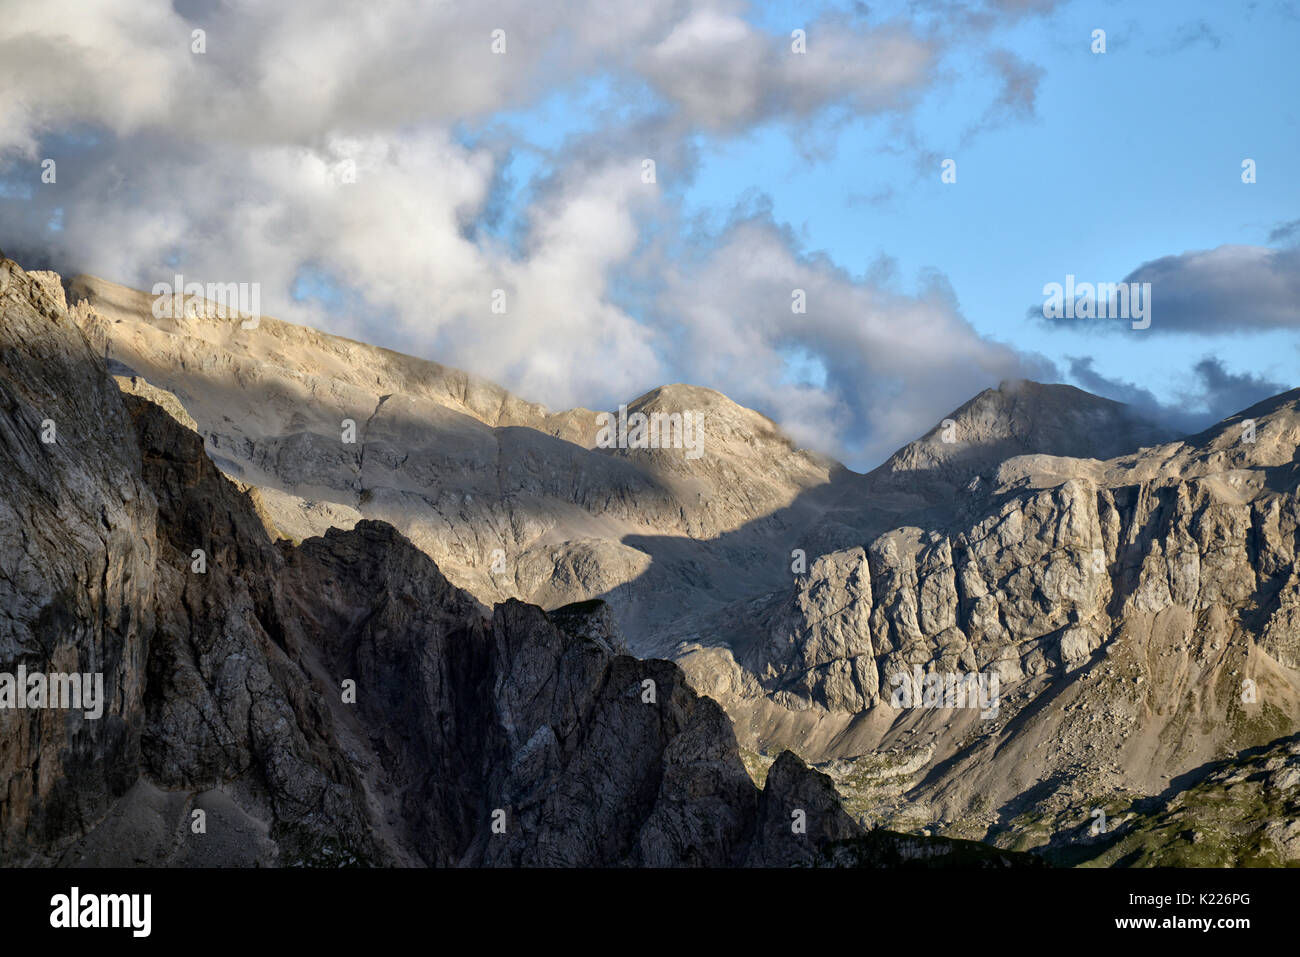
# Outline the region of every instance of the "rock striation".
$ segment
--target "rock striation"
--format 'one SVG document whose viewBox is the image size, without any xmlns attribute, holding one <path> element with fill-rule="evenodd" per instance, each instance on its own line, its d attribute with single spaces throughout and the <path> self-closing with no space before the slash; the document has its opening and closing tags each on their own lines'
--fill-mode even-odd
<svg viewBox="0 0 1300 957">
<path fill-rule="evenodd" d="M 445 579 L 432 559 L 390 524 L 366 519 L 296 543 L 269 534 L 254 491 L 221 474 L 201 437 L 165 393 L 127 377 L 121 390 L 80 329 L 49 282 L 0 259 L 0 459 L 5 467 L 0 540 L 0 671 L 103 672 L 107 707 L 100 720 L 61 708 L 0 709 L 0 861 L 7 865 L 793 866 L 822 862 L 827 844 L 864 835 L 840 807 L 829 779 L 786 752 L 760 791 L 745 772 L 729 718 L 715 702 L 696 693 L 672 662 L 628 656 L 605 602 L 591 601 L 547 612 L 513 598 L 491 608 Z"/>
<path fill-rule="evenodd" d="M 4 651 L 12 662 L 46 647 L 68 666 L 104 664 L 119 730 L 73 722 L 6 748 L 15 820 L 62 840 L 137 803 L 159 835 L 183 830 L 181 813 L 203 800 L 254 840 L 258 862 L 337 855 L 414 863 L 658 863 L 786 860 L 762 836 L 780 820 L 741 774 L 802 758 L 825 773 L 794 784 L 782 764 L 775 798 L 813 801 L 827 781 L 851 820 L 1026 848 L 1053 847 L 1095 804 L 1157 796 L 1197 768 L 1300 729 L 1300 390 L 1280 394 L 1196 436 L 1174 437 L 1123 406 L 1069 387 L 1010 381 L 980 394 L 866 476 L 795 447 L 770 420 L 704 388 L 669 385 L 628 402 L 627 414 L 702 413 L 705 451 L 601 447 L 593 411 L 551 412 L 456 370 L 264 317 L 256 330 L 202 313 L 157 320 L 146 295 L 86 276 L 68 283 L 5 264 L 5 453 L 11 462 L 5 587 L 14 589 Z M 892 692 L 911 676 L 997 676 L 996 708 L 901 705 Z M 122 771 L 86 763 L 74 798 L 32 768 L 60 768 L 65 754 L 120 754 Z M 851 844 L 829 810 L 818 840 Z M 40 443 L 41 422 L 54 418 L 60 444 Z M 609 799 L 578 795 L 608 774 Z M 207 554 L 207 579 L 189 570 L 195 548 Z M 191 853 L 159 836 L 169 861 Z M 508 831 L 491 840 L 498 809 Z M 452 754 L 437 772 L 427 755 Z"/>
</svg>

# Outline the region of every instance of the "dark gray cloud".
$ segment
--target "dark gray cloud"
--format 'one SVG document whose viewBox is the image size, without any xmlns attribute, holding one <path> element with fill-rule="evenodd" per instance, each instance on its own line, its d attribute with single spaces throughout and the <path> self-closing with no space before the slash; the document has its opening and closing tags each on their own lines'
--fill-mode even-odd
<svg viewBox="0 0 1300 957">
<path fill-rule="evenodd" d="M 1095 370 L 1093 357 L 1069 357 L 1069 376 L 1081 387 L 1095 394 L 1127 404 L 1143 414 L 1184 434 L 1195 433 L 1292 386 L 1246 372 L 1230 373 L 1219 359 L 1207 355 L 1192 368 L 1189 387 L 1178 390 L 1176 402 L 1160 402 L 1150 390 L 1130 382 L 1104 376 Z"/>
<path fill-rule="evenodd" d="M 1294 238 L 1300 239 L 1300 219 L 1296 219 L 1288 222 L 1279 224 L 1270 231 L 1268 239 L 1269 243 L 1281 243 L 1286 242 Z"/>
<path fill-rule="evenodd" d="M 1059 328 L 1105 332 L 1136 335 L 1194 334 L 1212 335 L 1300 328 L 1300 245 L 1281 249 L 1246 245 L 1224 245 L 1208 250 L 1193 251 L 1147 261 L 1123 278 L 1124 283 L 1150 284 L 1150 327 L 1134 331 L 1129 321 L 1110 319 L 1045 319 L 1042 300 L 1026 309 L 1028 320 Z M 1273 230 L 1272 237 L 1282 240 L 1296 232 L 1297 223 L 1288 223 Z M 1078 276 L 1075 283 L 1099 281 L 1106 277 Z M 1052 282 L 1061 283 L 1063 277 L 1053 277 Z"/>
<path fill-rule="evenodd" d="M 985 61 L 1000 79 L 999 92 L 978 122 L 967 129 L 963 135 L 963 142 L 968 144 L 977 133 L 984 133 L 1012 122 L 1032 120 L 1035 116 L 1038 87 L 1045 72 L 1042 68 L 1025 60 L 1009 50 L 998 49 L 991 52 Z"/>
<path fill-rule="evenodd" d="M 1278 382 L 1248 373 L 1229 373 L 1219 359 L 1207 356 L 1197 363 L 1193 370 L 1198 380 L 1197 388 L 1181 394 L 1182 403 L 1187 406 L 1202 405 L 1216 422 L 1249 407 L 1262 400 L 1291 388 L 1293 384 Z"/>
<path fill-rule="evenodd" d="M 1130 405 L 1144 411 L 1160 408 L 1160 404 L 1152 392 L 1135 384 L 1103 376 L 1093 368 L 1094 361 L 1093 357 L 1073 357 L 1066 357 L 1069 364 L 1069 375 L 1080 387 L 1094 394 Z"/>
<path fill-rule="evenodd" d="M 1125 282 L 1151 283 L 1152 320 L 1149 333 L 1220 333 L 1292 328 L 1300 330 L 1300 248 L 1276 250 L 1258 246 L 1226 245 L 1214 249 L 1167 256 L 1143 264 L 1126 277 Z"/>
</svg>

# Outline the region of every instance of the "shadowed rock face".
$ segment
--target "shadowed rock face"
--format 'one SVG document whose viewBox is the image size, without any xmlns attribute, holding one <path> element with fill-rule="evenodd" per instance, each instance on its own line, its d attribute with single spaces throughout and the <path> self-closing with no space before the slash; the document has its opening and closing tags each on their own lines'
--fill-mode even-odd
<svg viewBox="0 0 1300 957">
<path fill-rule="evenodd" d="M 717 704 L 693 694 L 674 665 L 613 654 L 611 636 L 585 637 L 557 626 L 539 608 L 512 600 L 498 606 L 490 618 L 474 599 L 449 585 L 426 557 L 389 526 L 364 521 L 350 532 L 333 532 L 293 550 L 284 584 L 308 629 L 320 636 L 320 656 L 329 673 L 352 676 L 364 693 L 353 712 L 364 763 L 378 772 L 384 811 L 420 859 L 442 865 L 736 864 L 753 824 L 757 793 L 741 765 L 729 721 Z M 574 611 L 563 619 L 579 628 L 597 627 L 601 609 L 593 609 L 584 623 Z M 498 836 L 491 831 L 492 815 L 500 808 L 506 832 Z"/>
<path fill-rule="evenodd" d="M 551 607 L 600 597 L 609 602 L 634 653 L 675 656 L 694 643 L 728 649 L 706 674 L 691 673 L 700 686 L 763 695 L 783 709 L 858 713 L 878 702 L 882 640 L 869 626 L 871 580 L 881 574 L 877 554 L 866 569 L 840 582 L 843 550 L 867 545 L 892 526 L 943 527 L 972 504 L 969 483 L 989 483 L 1001 462 L 1021 454 L 1106 458 L 1172 438 L 1122 405 L 1064 386 L 1012 381 L 980 394 L 866 477 L 796 448 L 771 421 L 706 388 L 663 386 L 629 403 L 628 414 L 697 414 L 704 418 L 702 456 L 692 458 L 681 449 L 598 449 L 595 413 L 581 409 L 553 413 L 455 370 L 271 319 L 248 331 L 235 318 L 154 318 L 149 296 L 91 277 L 76 277 L 69 288 L 94 307 L 77 313 L 90 341 L 137 377 L 122 377 L 123 387 L 171 403 L 193 416 L 210 455 L 227 474 L 260 487 L 264 508 L 278 532 L 299 539 L 369 517 L 391 522 L 436 561 L 452 581 L 489 603 L 511 596 Z M 792 551 L 802 550 L 811 571 L 798 574 L 788 608 Z M 340 443 L 340 422 L 356 423 L 356 444 Z"/>
<path fill-rule="evenodd" d="M 944 519 L 887 530 L 859 546 L 825 553 L 785 589 L 675 624 L 679 660 L 697 687 L 720 700 L 734 719 L 742 746 L 767 751 L 787 745 L 831 773 L 850 808 L 896 828 L 939 827 L 948 833 L 1030 848 L 1070 839 L 1076 828 L 1042 822 L 1086 821 L 1091 807 L 1161 793 L 1208 762 L 1273 740 L 1300 727 L 1296 561 L 1300 540 L 1300 390 L 1273 398 L 1198 436 L 1106 461 L 1023 454 L 981 471 Z M 925 674 L 998 674 L 1001 698 L 995 715 L 950 708 L 898 707 L 890 698 L 897 678 L 918 670 Z"/>
<path fill-rule="evenodd" d="M 829 847 L 832 843 L 860 837 L 862 830 L 842 809 L 834 785 L 828 777 L 817 772 L 809 772 L 792 752 L 784 751 L 769 769 L 759 811 L 756 837 L 748 859 L 751 864 L 794 866 L 805 861 L 797 846 L 790 843 L 789 834 L 796 819 L 820 848 Z M 797 818 L 800 810 L 804 812 L 803 819 Z"/>
<path fill-rule="evenodd" d="M 779 557 L 790 527 L 812 524 L 856 478 L 834 462 L 796 448 L 771 421 L 710 389 L 670 384 L 627 402 L 629 416 L 702 416 L 702 456 L 684 448 L 599 448 L 597 413 L 584 408 L 553 413 L 455 369 L 264 317 L 257 329 L 243 329 L 238 318 L 154 318 L 149 296 L 89 276 L 70 282 L 72 297 L 92 304 L 77 319 L 96 350 L 107 355 L 126 388 L 181 409 L 196 422 L 211 458 L 233 479 L 256 486 L 278 532 L 297 541 L 370 518 L 391 523 L 435 561 L 452 582 L 489 604 L 512 597 L 551 607 L 597 598 L 609 600 L 637 652 L 648 653 L 647 636 L 691 601 L 740 598 L 753 580 L 779 581 L 784 561 L 754 562 L 759 553 Z M 355 425 L 355 444 L 340 441 L 345 419 Z M 706 543 L 724 534 L 733 535 L 720 555 Z M 728 573 L 743 562 L 751 566 L 746 581 Z M 663 549 L 640 539 L 664 536 Z"/>
<path fill-rule="evenodd" d="M 445 579 L 431 559 L 391 526 L 370 520 L 294 545 L 269 540 L 254 492 L 236 486 L 216 469 L 197 434 L 151 399 L 118 391 L 55 295 L 5 260 L 0 275 L 5 523 L 0 538 L 1 670 L 104 671 L 108 704 L 100 721 L 62 710 L 5 710 L 0 772 L 0 861 L 6 864 L 141 864 L 724 865 L 779 866 L 814 863 L 826 843 L 862 834 L 839 807 L 829 782 L 787 752 L 759 793 L 744 770 L 729 720 L 718 704 L 693 692 L 675 664 L 624 655 L 603 602 L 546 612 L 514 599 L 489 609 Z M 41 444 L 41 422 L 57 424 L 57 441 Z"/>
<path fill-rule="evenodd" d="M 1293 866 L 1300 857 L 1300 736 L 1291 736 L 1262 747 L 1254 748 L 1201 769 L 1195 780 L 1158 797 L 1140 799 L 1125 807 L 1111 807 L 1111 822 L 1104 834 L 1093 835 L 1071 848 L 1053 851 L 1064 863 L 1083 863 L 1093 866 L 1224 867 Z"/>
<path fill-rule="evenodd" d="M 3 746 L 6 854 L 111 860 L 112 837 L 132 828 L 141 859 L 252 862 L 355 859 L 417 863 L 773 863 L 877 860 L 884 836 L 864 845 L 842 829 L 849 817 L 1026 847 L 1051 846 L 1098 803 L 1158 794 L 1208 762 L 1300 727 L 1300 392 L 1285 393 L 1197 436 L 1174 441 L 1121 406 L 1068 387 L 1008 382 L 977 397 L 866 477 L 794 448 L 768 420 L 708 390 L 668 385 L 629 404 L 634 412 L 705 411 L 706 452 L 593 448 L 594 413 L 551 413 L 456 371 L 268 319 L 256 331 L 213 319 L 152 320 L 143 294 L 84 278 L 72 286 L 91 300 L 67 309 L 58 277 L 5 267 L 5 454 L 9 457 L 6 649 L 11 661 L 103 661 L 117 725 L 0 712 L 16 729 Z M 895 707 L 890 689 L 915 672 L 999 675 L 1001 696 L 993 712 Z M 752 766 L 790 749 L 827 773 L 813 776 L 793 757 L 776 759 L 762 797 L 745 779 L 736 744 Z M 195 808 L 241 839 L 200 844 L 182 838 Z M 808 813 L 808 839 L 789 845 L 791 800 Z M 40 444 L 39 424 L 58 418 L 59 445 Z M 356 422 L 357 445 L 339 442 L 341 419 Z M 190 571 L 193 549 L 206 550 L 207 574 Z M 828 781 L 851 814 L 823 801 Z M 122 394 L 103 376 L 106 352 Z M 629 656 L 671 655 L 680 666 Z"/>
<path fill-rule="evenodd" d="M 156 549 L 154 500 L 143 480 L 130 424 L 110 378 L 85 375 L 96 359 L 64 306 L 62 288 L 43 274 L 29 275 L 0 259 L 0 471 L 5 487 L 0 499 L 0 671 L 13 675 L 21 664 L 30 672 L 102 673 L 106 712 L 100 720 L 86 720 L 82 711 L 0 709 L 0 842 L 6 860 L 23 861 L 27 849 L 68 841 L 99 815 L 131 784 L 140 753 L 147 642 L 152 629 Z"/>
</svg>

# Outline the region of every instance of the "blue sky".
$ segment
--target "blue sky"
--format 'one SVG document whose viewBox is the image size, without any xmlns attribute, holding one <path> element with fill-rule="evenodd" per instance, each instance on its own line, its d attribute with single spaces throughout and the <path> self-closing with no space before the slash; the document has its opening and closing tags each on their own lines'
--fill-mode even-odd
<svg viewBox="0 0 1300 957">
<path fill-rule="evenodd" d="M 608 408 L 666 380 L 709 385 L 772 416 L 803 442 L 867 468 L 982 388 L 1019 374 L 1082 385 L 1192 428 L 1300 381 L 1297 253 L 1300 213 L 1297 3 L 993 0 L 799 4 L 672 0 L 577 5 L 561 13 L 512 2 L 445 6 L 413 18 L 375 10 L 361 27 L 350 4 L 164 4 L 148 0 L 113 0 L 91 21 L 60 22 L 29 3 L 0 30 L 1 78 L 24 95 L 0 121 L 0 246 L 42 264 L 143 285 L 163 266 L 207 278 L 261 281 L 267 312 L 470 369 L 544 403 Z M 1152 328 L 1138 332 L 1107 321 L 1055 323 L 1029 317 L 1050 281 L 1119 282 L 1150 262 L 1140 278 L 1156 276 Z M 508 322 L 482 315 L 490 289 L 506 288 L 514 305 Z M 508 56 L 488 56 L 482 39 L 497 24 L 513 39 Z M 209 31 L 211 58 L 192 56 L 183 41 L 197 24 Z M 38 186 L 37 163 L 59 157 L 60 183 Z M 362 170 L 354 190 L 331 185 L 342 161 Z M 790 315 L 790 288 L 809 288 L 809 314 Z M 644 156 L 658 163 L 654 185 L 634 181 Z M 792 29 L 808 31 L 805 58 L 791 59 Z M 43 48 L 65 68 L 54 75 L 29 52 Z M 957 182 L 940 182 L 941 159 L 956 160 Z M 1241 182 L 1244 158 L 1256 160 L 1257 183 Z M 1106 53 L 1091 52 L 1093 30 L 1106 30 Z"/>
<path fill-rule="evenodd" d="M 1162 401 L 1176 404 L 1196 387 L 1192 367 L 1210 355 L 1231 369 L 1290 387 L 1300 382 L 1296 330 L 1162 337 L 1026 322 L 1025 309 L 1042 303 L 1042 286 L 1072 273 L 1081 281 L 1120 281 L 1147 260 L 1229 244 L 1266 245 L 1277 226 L 1300 217 L 1300 108 L 1287 92 L 1300 89 L 1295 46 L 1300 30 L 1294 6 L 1259 4 L 1251 11 L 1214 2 L 1165 2 L 1155 4 L 1066 4 L 1049 20 L 1029 18 L 996 32 L 994 42 L 1042 69 L 1032 112 L 968 136 L 996 92 L 997 81 L 979 61 L 988 44 L 958 51 L 946 64 L 962 81 L 926 99 L 912 115 L 916 136 L 928 151 L 958 161 L 957 183 L 949 184 L 891 129 L 891 118 L 841 119 L 828 126 L 772 121 L 738 136 L 697 136 L 699 162 L 682 191 L 685 215 L 716 226 L 739 208 L 762 201 L 776 221 L 791 228 L 805 252 L 819 252 L 856 277 L 887 264 L 899 288 L 912 291 L 920 276 L 936 270 L 948 278 L 963 315 L 984 334 L 1057 361 L 1067 382 L 1070 357 L 1090 357 L 1095 373 L 1149 388 Z M 522 208 L 530 180 L 547 168 L 546 156 L 592 129 L 592 112 L 616 108 L 618 93 L 598 80 L 575 93 L 556 94 L 534 108 L 496 117 L 538 148 L 511 153 L 512 206 Z M 775 33 L 812 22 L 822 10 L 851 10 L 854 5 L 769 3 L 751 9 L 751 21 Z M 794 346 L 788 350 L 791 379 L 822 383 L 826 372 L 814 354 Z M 873 16 L 906 12 L 907 4 L 871 4 Z M 1256 160 L 1257 182 L 1242 183 L 1241 162 Z M 1092 52 L 1095 29 L 1106 30 L 1106 53 Z"/>
<path fill-rule="evenodd" d="M 1100 373 L 1147 384 L 1163 398 L 1174 400 L 1195 361 L 1210 353 L 1237 367 L 1294 386 L 1300 361 L 1294 329 L 1252 338 L 1199 336 L 1175 343 L 1138 335 L 1097 337 L 1092 331 L 1056 331 L 1023 321 L 1024 307 L 1040 302 L 1042 285 L 1073 273 L 1080 279 L 1118 281 L 1148 259 L 1226 244 L 1264 244 L 1278 223 L 1300 218 L 1300 105 L 1283 91 L 1300 91 L 1294 13 L 1267 7 L 1245 21 L 1221 2 L 1144 4 L 1142 21 L 1131 19 L 1123 6 L 1066 8 L 1050 30 L 1031 20 L 999 37 L 1044 70 L 1034 118 L 1008 124 L 962 146 L 960 133 L 983 111 L 989 85 L 970 56 L 955 65 L 973 76 L 954 96 L 936 97 L 915 115 L 922 142 L 959 163 L 957 184 L 941 184 L 937 170 L 917 169 L 914 154 L 893 152 L 886 121 L 845 124 L 826 156 L 810 159 L 798 149 L 799 131 L 777 125 L 708 149 L 686 197 L 689 210 L 705 216 L 732 208 L 750 190 L 769 196 L 774 218 L 793 227 L 807 249 L 823 251 L 847 271 L 863 274 L 879 258 L 891 259 L 904 287 L 924 270 L 939 269 L 950 279 L 964 315 L 983 332 L 1053 358 L 1091 354 Z M 771 5 L 762 20 L 770 24 L 802 22 L 797 5 Z M 1261 171 L 1255 184 L 1242 184 L 1240 163 L 1249 156 Z M 1091 53 L 1092 30 L 1107 29 L 1107 53 Z"/>
</svg>

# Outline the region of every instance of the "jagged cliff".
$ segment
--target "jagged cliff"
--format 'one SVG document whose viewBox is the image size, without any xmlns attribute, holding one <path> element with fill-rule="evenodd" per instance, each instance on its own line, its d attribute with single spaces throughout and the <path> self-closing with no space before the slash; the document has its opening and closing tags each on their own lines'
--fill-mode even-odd
<svg viewBox="0 0 1300 957">
<path fill-rule="evenodd" d="M 0 260 L 0 450 L 4 479 L 0 536 L 0 672 L 104 672 L 106 709 L 100 719 L 62 708 L 0 709 L 0 861 L 6 864 L 105 864 L 750 865 L 834 863 L 826 848 L 865 837 L 841 807 L 829 780 L 786 753 L 760 791 L 747 776 L 726 713 L 691 689 L 675 664 L 627 656 L 603 601 L 546 612 L 513 599 L 489 609 L 444 578 L 433 561 L 390 525 L 368 520 L 295 544 L 272 536 L 258 490 L 237 485 L 217 470 L 188 419 L 146 383 L 114 379 L 80 331 L 55 279 Z M 908 839 L 876 834 L 871 864 L 915 853 Z M 1015 858 L 991 853 L 980 859 L 1002 864 Z"/>
<path fill-rule="evenodd" d="M 26 334 L 70 369 L 96 369 L 70 417 L 101 416 L 100 435 L 131 435 L 140 452 L 114 446 L 102 474 L 88 445 L 59 460 L 88 491 L 73 508 L 43 502 L 64 485 L 43 480 L 13 493 L 14 515 L 65 514 L 79 548 L 32 534 L 28 562 L 53 561 L 99 643 L 148 664 L 148 688 L 123 665 L 113 679 L 123 725 L 112 741 L 130 765 L 140 748 L 142 801 L 172 835 L 194 794 L 234 793 L 229 823 L 260 834 L 265 860 L 318 854 L 304 834 L 371 834 L 347 852 L 363 858 L 447 863 L 811 861 L 799 844 L 773 851 L 764 817 L 790 795 L 833 785 L 850 819 L 1052 851 L 1095 811 L 1160 795 L 1214 761 L 1300 728 L 1300 585 L 1295 562 L 1300 522 L 1300 392 L 1285 393 L 1200 435 L 1176 440 L 1122 406 L 1067 387 L 1013 381 L 979 395 L 865 477 L 795 448 L 770 421 L 709 390 L 670 385 L 629 403 L 629 411 L 705 414 L 705 450 L 599 448 L 594 412 L 550 412 L 456 371 L 266 318 L 253 330 L 225 318 L 154 319 L 144 294 L 83 277 L 68 287 L 86 300 L 67 310 L 57 275 L 29 275 L 11 296 L 56 325 L 59 335 Z M 892 695 L 904 675 L 997 675 L 996 708 L 902 706 Z M 13 460 L 29 475 L 44 454 L 30 433 L 76 377 L 47 381 L 15 364 L 11 393 L 27 402 Z M 194 547 L 236 556 L 240 570 L 218 593 L 187 570 Z M 81 820 L 95 820 L 133 778 L 91 767 Z M 493 841 L 482 816 L 499 808 L 533 838 Z M 780 759 L 787 748 L 826 773 L 796 784 Z M 742 758 L 753 779 L 778 769 L 770 800 L 737 774 Z M 262 711 L 289 735 L 258 738 L 249 715 Z M 33 592 L 14 606 L 45 608 L 54 593 Z M 159 838 L 158 854 L 173 861 L 189 852 Z M 429 770 L 430 751 L 452 754 L 439 774 Z M 640 701 L 644 680 L 655 681 L 657 707 Z M 342 681 L 357 680 L 356 703 L 341 702 Z M 86 753 L 109 745 L 82 727 Z M 817 861 L 857 859 L 822 846 Z M 835 823 L 824 840 L 858 841 Z M 625 735 L 644 762 L 626 764 Z"/>
<path fill-rule="evenodd" d="M 279 533 L 298 541 L 369 517 L 396 526 L 458 585 L 488 604 L 513 597 L 550 607 L 600 597 L 611 603 L 636 651 L 649 652 L 646 637 L 692 602 L 720 603 L 743 596 L 755 580 L 778 583 L 782 562 L 755 562 L 759 554 L 779 556 L 791 529 L 816 522 L 857 479 L 840 465 L 797 448 L 768 419 L 708 389 L 673 384 L 628 401 L 628 415 L 700 413 L 707 423 L 702 457 L 690 457 L 688 449 L 599 448 L 597 413 L 581 408 L 554 413 L 458 370 L 265 317 L 249 330 L 236 318 L 209 317 L 205 307 L 174 319 L 153 317 L 150 296 L 90 277 L 70 281 L 71 297 L 94 306 L 77 313 L 79 325 L 114 370 L 170 394 L 197 422 L 209 455 L 230 477 L 257 487 Z M 743 564 L 750 569 L 740 580 L 730 571 Z"/>
<path fill-rule="evenodd" d="M 1043 845 L 1067 837 L 1074 828 L 1043 827 L 1042 821 L 1086 821 L 1092 806 L 1161 792 L 1205 763 L 1300 728 L 1296 559 L 1300 538 L 1300 395 L 1300 389 L 1270 399 L 1197 436 L 1104 461 L 1043 455 L 1019 456 L 971 472 L 961 501 L 943 522 L 894 528 L 857 547 L 824 554 L 788 587 L 678 627 L 683 664 L 699 688 L 721 700 L 736 719 L 742 743 L 759 749 L 787 743 L 831 771 L 854 807 L 892 825 L 951 827 L 955 833 L 1022 845 L 1029 829 Z M 893 676 L 926 673 L 997 673 L 1002 697 L 995 716 L 969 709 L 896 707 Z M 881 753 L 909 771 L 882 774 Z"/>
</svg>

